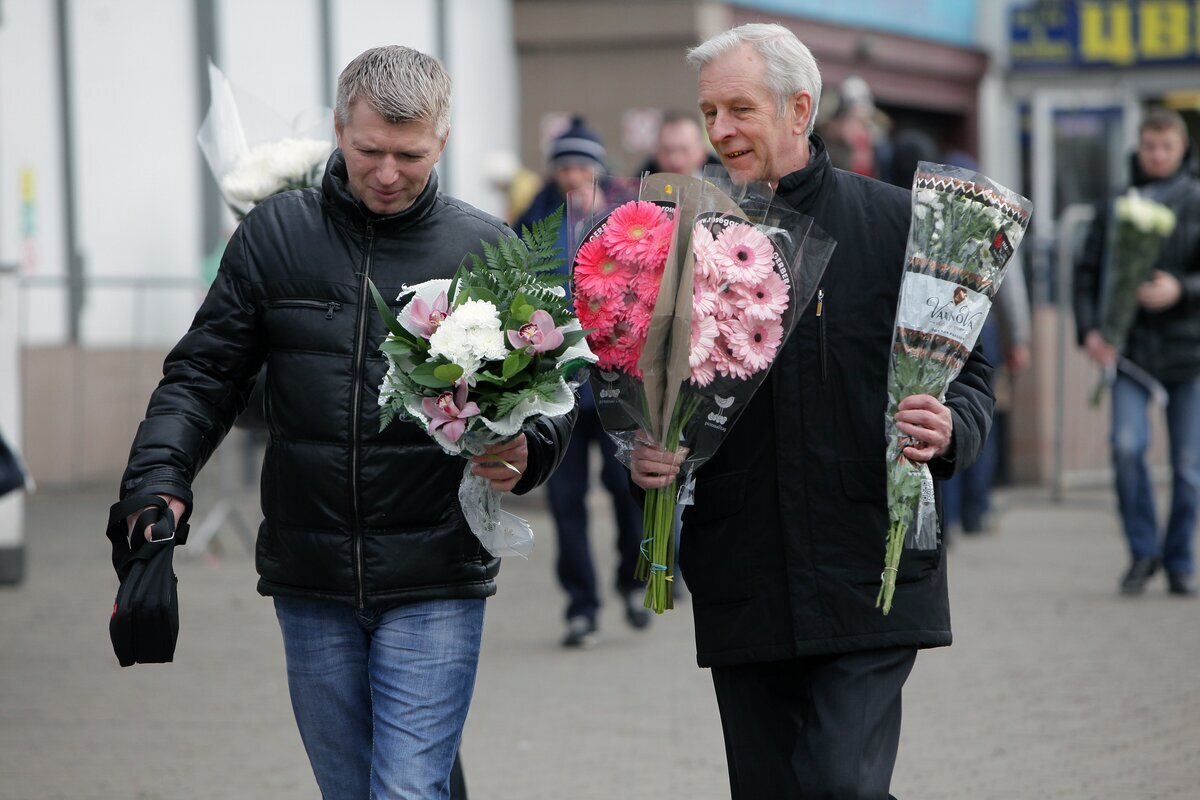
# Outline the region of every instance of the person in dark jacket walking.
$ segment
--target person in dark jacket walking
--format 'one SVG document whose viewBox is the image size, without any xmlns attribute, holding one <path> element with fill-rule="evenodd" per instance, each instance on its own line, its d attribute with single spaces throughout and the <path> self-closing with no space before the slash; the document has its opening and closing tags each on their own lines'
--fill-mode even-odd
<svg viewBox="0 0 1200 800">
<path fill-rule="evenodd" d="M 1139 309 L 1125 342 L 1106 342 L 1100 334 L 1103 280 L 1110 203 L 1104 202 L 1097 212 L 1074 272 L 1074 308 L 1079 342 L 1098 367 L 1118 366 L 1112 390 L 1111 446 L 1119 508 L 1131 562 L 1119 585 L 1125 595 L 1139 595 L 1160 565 L 1165 568 L 1170 594 L 1194 598 L 1194 538 L 1200 504 L 1200 183 L 1189 171 L 1188 160 L 1194 157 L 1183 118 L 1167 108 L 1150 109 L 1141 125 L 1133 167 L 1133 185 L 1144 196 L 1167 206 L 1175 212 L 1176 226 L 1165 242 L 1152 278 L 1137 289 Z M 1164 537 L 1160 539 L 1153 491 L 1144 457 L 1149 447 L 1148 412 L 1152 390 L 1139 372 L 1162 385 L 1168 397 L 1166 416 L 1172 472 L 1172 498 Z"/>
<path fill-rule="evenodd" d="M 591 485 L 590 466 L 592 444 L 596 444 L 600 452 L 600 480 L 612 499 L 618 559 L 614 584 L 623 604 L 626 621 L 636 630 L 644 630 L 651 622 L 650 612 L 642 606 L 643 583 L 634 578 L 642 537 L 642 518 L 628 486 L 625 470 L 616 456 L 616 445 L 602 428 L 590 383 L 580 386 L 580 412 L 570 443 L 560 466 L 546 486 L 558 541 L 556 575 L 569 600 L 565 610 L 566 631 L 561 643 L 564 647 L 585 649 L 594 645 L 598 637 L 598 617 L 601 601 L 591 549 L 586 498 Z M 575 116 L 566 130 L 551 142 L 548 157 L 551 176 L 518 223 L 518 230 L 550 215 L 569 202 L 575 207 L 564 211 L 567 218 L 560 230 L 558 248 L 569 263 L 573 238 L 567 234 L 571 224 L 583 224 L 592 213 L 601 214 L 606 206 L 604 180 L 607 154 L 599 137 L 587 127 L 582 117 Z"/>
<path fill-rule="evenodd" d="M 784 203 L 811 218 L 838 241 L 812 305 L 805 312 L 753 399 L 712 459 L 697 470 L 694 501 L 682 518 L 681 566 L 692 592 L 699 665 L 711 668 L 722 723 L 733 799 L 887 798 L 900 735 L 901 692 L 919 649 L 951 644 L 944 543 L 931 550 L 906 550 L 901 560 L 893 610 L 886 617 L 875 607 L 888 527 L 884 428 L 889 355 L 910 219 L 909 192 L 832 167 L 821 137 L 811 134 L 821 91 L 821 76 L 808 49 L 782 25 L 750 24 L 722 33 L 690 51 L 687 59 L 698 70 L 700 107 L 712 142 L 734 181 L 769 180 Z M 973 462 L 988 431 L 994 402 L 990 367 L 976 348 L 942 402 L 926 394 L 905 398 L 896 417 L 900 430 L 916 442 L 903 453 L 943 478 Z M 677 474 L 680 457 L 645 445 L 636 448 L 631 468 L 634 483 L 646 489 L 663 487 Z"/>
<path fill-rule="evenodd" d="M 170 353 L 133 444 L 120 495 L 163 495 L 178 520 L 177 539 L 183 542 L 192 505 L 191 483 L 245 405 L 253 377 L 266 362 L 265 413 L 269 436 L 262 477 L 262 520 L 255 552 L 260 594 L 273 596 L 282 634 L 294 713 L 323 798 L 447 798 L 451 770 L 474 685 L 486 597 L 494 594 L 499 563 L 471 533 L 456 497 L 464 462 L 447 454 L 417 425 L 396 423 L 379 430 L 378 388 L 387 368 L 378 348 L 387 333 L 368 292 L 368 278 L 390 299 L 406 285 L 452 276 L 466 254 L 511 233 L 502 222 L 439 192 L 435 167 L 449 135 L 451 81 L 438 60 L 410 48 L 391 46 L 365 51 L 339 77 L 335 123 L 338 147 L 330 158 L 321 187 L 272 196 L 250 211 L 229 243 L 213 285 L 187 333 Z M 562 456 L 575 412 L 560 418 L 538 420 L 512 441 L 489 448 L 516 468 L 476 458 L 472 469 L 500 491 L 525 492 L 546 480 Z"/>
</svg>

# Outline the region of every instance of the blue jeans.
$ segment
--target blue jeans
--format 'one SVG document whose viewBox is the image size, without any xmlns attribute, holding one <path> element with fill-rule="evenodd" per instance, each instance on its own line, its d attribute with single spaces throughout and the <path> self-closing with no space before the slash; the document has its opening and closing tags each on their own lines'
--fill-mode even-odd
<svg viewBox="0 0 1200 800">
<path fill-rule="evenodd" d="M 1150 443 L 1148 413 L 1150 398 L 1146 388 L 1119 372 L 1112 391 L 1113 421 L 1111 444 L 1120 512 L 1132 559 L 1161 558 L 1166 571 L 1186 575 L 1193 574 L 1193 543 L 1200 497 L 1200 378 L 1165 385 L 1169 399 L 1166 412 L 1172 475 L 1171 504 L 1164 538 L 1160 547 L 1153 492 L 1145 458 Z"/>
<path fill-rule="evenodd" d="M 358 609 L 326 601 L 276 596 L 274 605 L 283 635 L 290 693 L 298 728 L 324 800 L 446 800 L 449 796 L 449 775 L 458 748 L 475 682 L 484 613 L 485 600 L 433 600 L 384 609 Z"/>
</svg>

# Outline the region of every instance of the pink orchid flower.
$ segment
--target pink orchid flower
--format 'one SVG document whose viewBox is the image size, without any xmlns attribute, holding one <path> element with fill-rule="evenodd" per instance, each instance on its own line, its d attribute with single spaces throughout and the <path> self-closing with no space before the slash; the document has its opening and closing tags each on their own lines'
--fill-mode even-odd
<svg viewBox="0 0 1200 800">
<path fill-rule="evenodd" d="M 475 402 L 467 402 L 468 387 L 466 381 L 460 381 L 453 393 L 445 391 L 436 398 L 423 398 L 422 403 L 423 410 L 429 418 L 428 431 L 431 435 L 440 429 L 444 437 L 453 444 L 463 435 L 469 417 L 480 414 L 480 410 Z"/>
<path fill-rule="evenodd" d="M 533 312 L 530 321 L 516 330 L 507 330 L 507 338 L 514 349 L 527 348 L 536 353 L 550 352 L 561 346 L 564 340 L 563 329 L 556 327 L 550 313 L 540 309 Z"/>
<path fill-rule="evenodd" d="M 449 310 L 447 294 L 443 291 L 430 303 L 419 297 L 415 297 L 411 300 L 406 309 L 406 315 L 409 328 L 424 338 L 428 339 L 448 315 Z"/>
</svg>

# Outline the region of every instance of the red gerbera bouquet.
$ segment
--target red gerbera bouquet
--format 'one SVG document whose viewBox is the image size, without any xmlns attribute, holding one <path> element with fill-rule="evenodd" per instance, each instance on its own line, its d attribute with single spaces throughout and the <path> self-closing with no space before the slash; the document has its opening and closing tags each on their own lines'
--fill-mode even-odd
<svg viewBox="0 0 1200 800">
<path fill-rule="evenodd" d="M 649 437 L 671 452 L 685 445 L 689 451 L 679 479 L 663 489 L 647 491 L 644 509 L 645 537 L 637 576 L 647 580 L 646 606 L 659 613 L 672 606 L 671 584 L 674 573 L 674 510 L 677 502 L 690 503 L 692 474 L 711 456 L 761 383 L 803 309 L 811 299 L 834 244 L 805 217 L 772 204 L 770 194 L 742 190 L 738 203 L 715 181 L 662 173 L 643 180 L 639 198 L 622 204 L 591 226 L 576 252 L 573 275 L 575 310 L 598 362 L 597 405 L 603 423 L 626 462 L 637 437 Z"/>
</svg>

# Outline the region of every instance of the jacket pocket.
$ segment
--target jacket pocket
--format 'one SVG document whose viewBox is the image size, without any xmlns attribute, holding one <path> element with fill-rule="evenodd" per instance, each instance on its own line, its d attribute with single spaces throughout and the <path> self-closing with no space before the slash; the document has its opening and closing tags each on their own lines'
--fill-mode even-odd
<svg viewBox="0 0 1200 800">
<path fill-rule="evenodd" d="M 697 479 L 694 494 L 694 502 L 689 514 L 689 521 L 696 523 L 707 523 L 730 517 L 742 511 L 745 501 L 747 472 L 742 471 Z"/>
<path fill-rule="evenodd" d="M 881 459 L 844 459 L 838 462 L 843 492 L 847 500 L 857 503 L 865 503 L 875 505 L 881 512 L 872 512 L 865 518 L 874 521 L 866 523 L 879 531 L 878 568 L 882 570 L 884 549 L 889 521 L 887 509 L 887 491 L 885 462 Z M 918 581 L 939 568 L 942 550 L 939 536 L 939 546 L 931 550 L 903 549 L 897 578 L 899 584 Z M 878 585 L 879 576 L 873 565 L 862 578 L 866 584 Z"/>
<path fill-rule="evenodd" d="M 267 300 L 266 306 L 270 309 L 282 309 L 286 308 L 319 310 L 325 312 L 326 320 L 333 320 L 335 313 L 342 309 L 342 303 L 335 301 L 327 300 L 291 298 Z"/>
<path fill-rule="evenodd" d="M 680 567 L 687 585 L 698 605 L 738 602 L 748 599 L 753 594 L 743 578 L 739 548 L 744 547 L 745 525 L 736 518 L 743 510 L 745 503 L 747 473 L 743 471 L 721 475 L 697 481 L 694 505 L 687 510 L 680 533 Z"/>
</svg>

